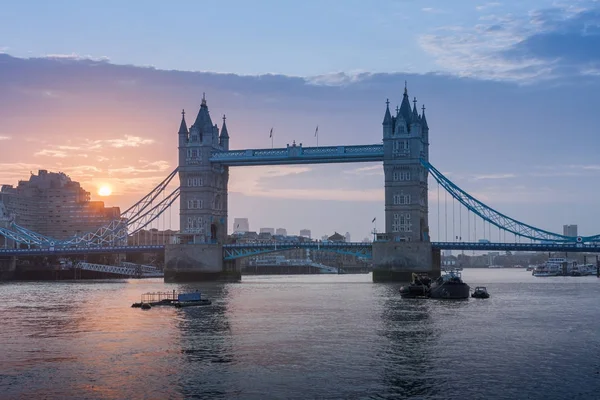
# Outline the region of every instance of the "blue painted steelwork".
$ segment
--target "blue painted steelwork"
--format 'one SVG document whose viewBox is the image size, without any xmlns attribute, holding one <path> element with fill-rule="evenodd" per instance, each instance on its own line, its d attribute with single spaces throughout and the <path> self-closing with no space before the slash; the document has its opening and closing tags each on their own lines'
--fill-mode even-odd
<svg viewBox="0 0 600 400">
<path fill-rule="evenodd" d="M 18 243 L 29 245 L 49 245 L 53 244 L 53 239 L 29 230 L 16 224 L 14 222 L 9 225 L 9 228 L 0 227 L 0 235 L 5 237 Z"/>
<path fill-rule="evenodd" d="M 96 247 L 92 246 L 76 247 L 47 247 L 20 249 L 0 249 L 0 256 L 35 256 L 64 255 L 89 254 L 104 254 L 127 253 L 133 253 L 146 252 L 151 253 L 164 251 L 165 247 L 164 245 L 142 245 L 138 246 L 112 246 Z"/>
<path fill-rule="evenodd" d="M 432 248 L 442 250 L 472 250 L 487 251 L 491 250 L 504 251 L 527 251 L 550 252 L 600 252 L 600 243 L 539 243 L 490 243 L 468 242 L 432 242 Z"/>
<path fill-rule="evenodd" d="M 214 151 L 209 161 L 229 166 L 247 166 L 270 165 L 303 164 L 336 163 L 359 162 L 372 162 L 383 161 L 383 144 L 374 144 L 372 145 L 334 146 L 320 147 L 303 147 L 300 145 L 293 145 L 286 148 L 266 149 L 255 149 L 224 151 Z"/>
<path fill-rule="evenodd" d="M 483 219 L 499 228 L 518 236 L 538 241 L 559 242 L 594 242 L 600 240 L 600 235 L 584 237 L 574 237 L 558 234 L 543 230 L 521 222 L 507 216 L 495 210 L 476 199 L 461 189 L 425 160 L 421 159 L 421 163 L 431 174 L 440 185 L 458 201 L 474 213 Z"/>
<path fill-rule="evenodd" d="M 327 243 L 307 242 L 303 243 L 283 242 L 276 243 L 256 244 L 228 244 L 223 246 L 224 259 L 231 260 L 250 256 L 300 248 L 325 251 L 351 255 L 368 259 L 372 258 L 372 243 Z M 600 252 L 600 243 L 491 243 L 469 242 L 432 242 L 432 248 L 442 250 L 508 251 L 569 252 Z M 40 256 L 59 255 L 94 254 L 135 253 L 142 252 L 164 252 L 165 245 L 140 245 L 138 246 L 111 246 L 97 247 L 93 246 L 73 247 L 48 247 L 24 249 L 0 249 L 0 256 L 38 255 Z"/>
<path fill-rule="evenodd" d="M 228 244 L 223 246 L 224 259 L 229 260 L 262 254 L 293 249 L 307 249 L 324 251 L 350 255 L 369 259 L 372 258 L 372 248 L 371 243 L 332 242 L 331 243 L 313 242 L 273 242 L 275 243 L 241 244 Z"/>
</svg>

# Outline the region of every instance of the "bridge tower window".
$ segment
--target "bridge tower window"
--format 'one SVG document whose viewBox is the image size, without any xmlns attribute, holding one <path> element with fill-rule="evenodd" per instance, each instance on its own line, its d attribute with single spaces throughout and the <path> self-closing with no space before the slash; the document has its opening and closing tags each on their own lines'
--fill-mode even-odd
<svg viewBox="0 0 600 400">
<path fill-rule="evenodd" d="M 412 232 L 412 225 L 410 222 L 410 213 L 393 213 L 392 232 Z"/>
<path fill-rule="evenodd" d="M 411 204 L 411 197 L 412 196 L 401 193 L 402 194 L 395 194 L 393 197 L 393 204 L 396 205 L 407 205 Z"/>
</svg>

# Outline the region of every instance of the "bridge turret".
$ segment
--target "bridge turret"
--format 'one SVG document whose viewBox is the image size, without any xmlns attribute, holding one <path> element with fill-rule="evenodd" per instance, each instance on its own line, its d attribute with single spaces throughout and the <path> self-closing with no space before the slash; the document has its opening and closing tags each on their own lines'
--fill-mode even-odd
<svg viewBox="0 0 600 400">
<path fill-rule="evenodd" d="M 223 150 L 228 151 L 229 149 L 229 137 L 227 128 L 226 123 L 226 117 L 227 116 L 223 115 L 223 122 L 220 134 L 220 138 L 219 143 Z"/>
<path fill-rule="evenodd" d="M 410 102 L 408 95 L 407 87 L 405 81 L 405 86 L 404 90 L 403 99 L 400 107 L 398 111 L 398 115 L 403 117 L 407 124 L 410 124 L 412 121 L 412 113 L 411 109 Z"/>
<path fill-rule="evenodd" d="M 178 133 L 178 137 L 179 165 L 183 165 L 186 162 L 187 146 L 189 139 L 189 132 L 186 124 L 185 117 L 185 110 L 182 110 L 182 117 Z"/>
<path fill-rule="evenodd" d="M 188 139 L 188 136 L 189 132 L 186 124 L 185 117 L 185 110 L 182 110 L 182 119 L 180 125 L 179 132 L 178 130 L 179 141 L 179 145 L 185 145 Z"/>
<path fill-rule="evenodd" d="M 393 136 L 393 121 L 389 108 L 389 100 L 390 99 L 386 100 L 386 109 L 382 125 L 383 125 L 383 132 L 384 138 Z"/>
</svg>

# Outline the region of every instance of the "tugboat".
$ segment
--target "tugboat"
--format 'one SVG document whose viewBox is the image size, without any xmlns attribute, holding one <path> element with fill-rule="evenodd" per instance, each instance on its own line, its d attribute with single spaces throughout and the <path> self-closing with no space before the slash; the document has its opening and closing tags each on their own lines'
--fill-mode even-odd
<svg viewBox="0 0 600 400">
<path fill-rule="evenodd" d="M 462 281 L 460 270 L 450 270 L 448 271 L 444 271 L 444 274 L 434 281 L 430 286 L 429 295 L 431 298 L 442 299 L 465 299 L 469 298 L 470 292 L 470 286 Z"/>
<path fill-rule="evenodd" d="M 412 273 L 412 281 L 409 285 L 400 287 L 400 294 L 402 298 L 415 298 L 424 297 L 428 296 L 431 283 L 431 278 L 426 274 L 420 274 Z"/>
<path fill-rule="evenodd" d="M 471 297 L 476 298 L 486 299 L 490 297 L 489 293 L 487 291 L 486 287 L 476 287 L 474 291 L 471 295 Z"/>
</svg>

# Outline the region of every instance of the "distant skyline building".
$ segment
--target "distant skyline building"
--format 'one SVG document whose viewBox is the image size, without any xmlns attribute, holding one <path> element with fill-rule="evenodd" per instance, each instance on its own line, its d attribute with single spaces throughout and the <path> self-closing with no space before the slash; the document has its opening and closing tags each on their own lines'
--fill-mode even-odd
<svg viewBox="0 0 600 400">
<path fill-rule="evenodd" d="M 0 189 L 0 201 L 5 205 L 5 211 L 15 222 L 23 227 L 54 239 L 62 240 L 90 232 L 94 232 L 101 227 L 120 218 L 120 207 L 105 207 L 104 201 L 90 201 L 90 193 L 83 189 L 78 182 L 72 181 L 70 177 L 61 172 L 57 173 L 39 170 L 38 175 L 32 173 L 29 180 L 20 180 L 16 188 L 11 185 L 3 185 Z"/>
<path fill-rule="evenodd" d="M 268 233 L 272 235 L 276 234 L 275 233 L 275 229 L 273 228 L 260 228 L 259 234 L 260 233 Z"/>
<path fill-rule="evenodd" d="M 311 238 L 311 230 L 309 229 L 301 229 L 299 233 L 299 237 L 300 236 L 308 238 Z"/>
<path fill-rule="evenodd" d="M 346 242 L 351 242 L 351 234 L 348 232 L 345 233 L 345 238 Z"/>
<path fill-rule="evenodd" d="M 574 237 L 578 236 L 578 227 L 576 224 L 574 224 L 569 225 L 563 225 L 563 235 L 568 236 Z"/>
<path fill-rule="evenodd" d="M 233 232 L 248 232 L 250 231 L 248 218 L 234 218 L 233 228 Z"/>
<path fill-rule="evenodd" d="M 284 228 L 277 228 L 276 231 L 276 235 L 287 236 L 287 230 Z"/>
</svg>

